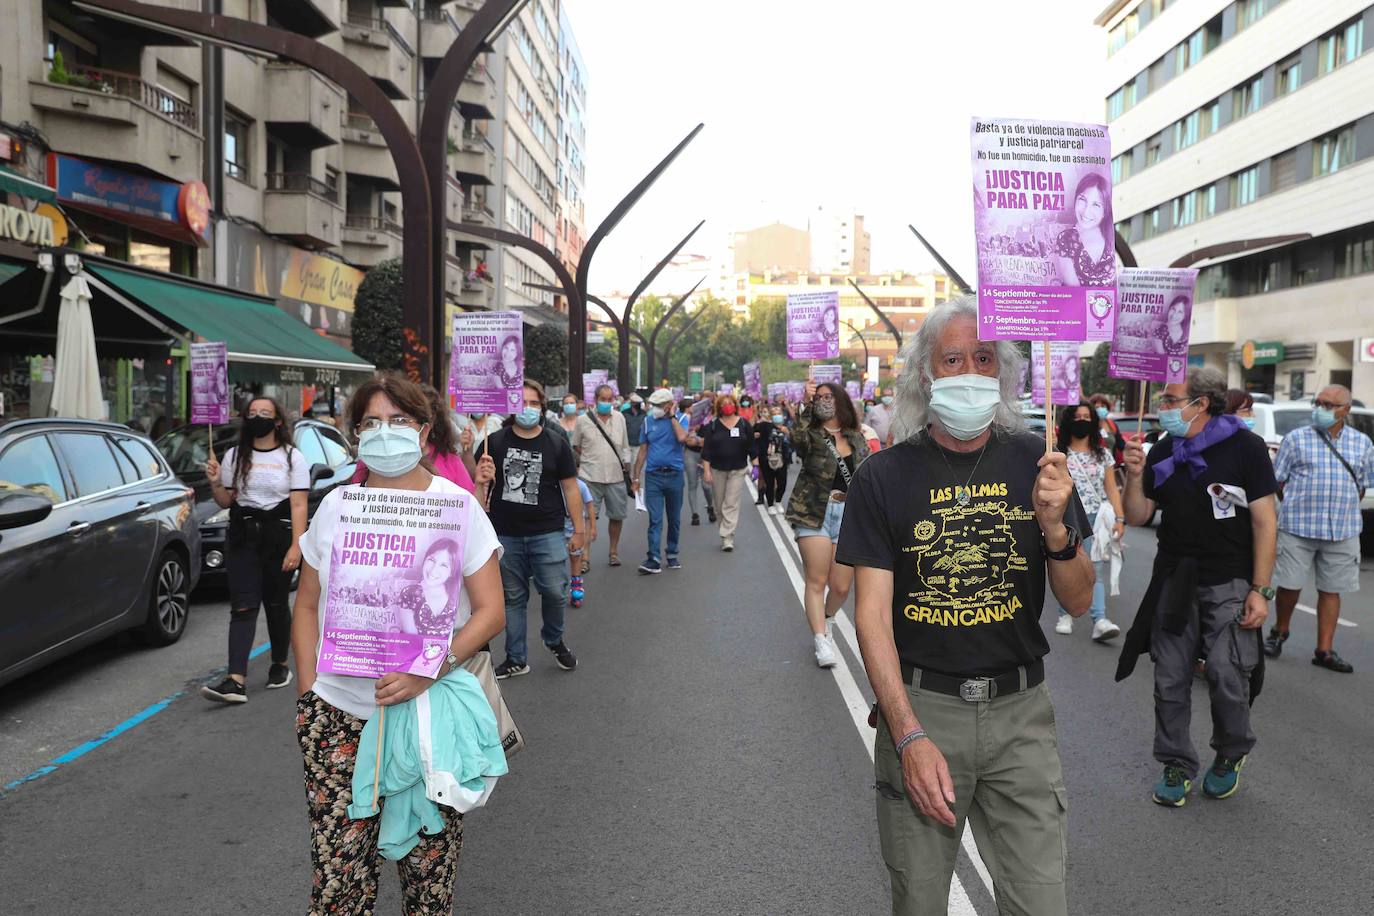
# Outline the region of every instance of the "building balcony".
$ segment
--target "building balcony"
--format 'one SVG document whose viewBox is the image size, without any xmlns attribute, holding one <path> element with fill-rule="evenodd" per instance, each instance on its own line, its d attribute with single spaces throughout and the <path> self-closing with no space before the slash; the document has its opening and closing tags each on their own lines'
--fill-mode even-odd
<svg viewBox="0 0 1374 916">
<path fill-rule="evenodd" d="M 414 87 L 414 51 L 399 30 L 387 20 L 350 12 L 344 22 L 341 32 L 345 44 L 344 53 L 376 82 L 393 101 L 410 99 L 409 91 Z"/>
<path fill-rule="evenodd" d="M 463 211 L 466 195 L 462 187 L 454 177 L 450 175 L 447 179 L 447 189 L 445 197 L 446 205 L 446 220 L 460 223 L 463 219 Z"/>
<path fill-rule="evenodd" d="M 492 184 L 495 164 L 495 153 L 490 141 L 480 134 L 464 133 L 461 138 L 456 151 L 449 156 L 450 166 L 466 184 Z"/>
<path fill-rule="evenodd" d="M 266 0 L 267 12 L 270 20 L 285 29 L 312 38 L 318 38 L 338 30 L 339 14 L 339 0 Z"/>
<path fill-rule="evenodd" d="M 402 227 L 392 220 L 376 216 L 350 214 L 344 217 L 342 229 L 343 251 L 346 259 L 356 264 L 371 266 L 386 260 L 400 257 L 402 252 Z"/>
<path fill-rule="evenodd" d="M 495 215 L 488 205 L 482 204 L 465 204 L 462 209 L 462 221 L 468 223 L 489 227 L 495 227 Z"/>
<path fill-rule="evenodd" d="M 489 120 L 495 117 L 494 110 L 497 104 L 497 95 L 494 81 L 484 64 L 476 63 L 467 73 L 459 88 L 457 99 L 457 106 L 460 114 L 467 120 Z"/>
<path fill-rule="evenodd" d="M 367 116 L 349 112 L 344 115 L 342 126 L 342 138 L 344 142 L 343 166 L 346 172 L 365 178 L 372 184 L 384 190 L 400 191 L 396 165 L 381 133 L 374 122 Z"/>
<path fill-rule="evenodd" d="M 460 26 L 451 13 L 442 8 L 424 8 L 420 13 L 420 36 L 421 56 L 426 59 L 441 60 L 460 32 Z"/>
<path fill-rule="evenodd" d="M 200 178 L 202 145 L 198 112 L 191 105 L 131 74 L 90 67 L 71 67 L 62 81 L 30 80 L 30 98 L 32 106 L 44 113 L 41 126 L 51 146 L 69 153 L 120 162 L 134 163 L 181 182 Z"/>
<path fill-rule="evenodd" d="M 346 97 L 312 70 L 300 65 L 268 63 L 264 71 L 268 90 L 265 120 L 274 134 L 295 147 L 311 150 L 339 143 L 341 138 L 340 112 L 346 110 Z"/>
<path fill-rule="evenodd" d="M 341 232 L 343 212 L 338 203 L 339 191 L 311 175 L 295 173 L 267 173 L 263 204 L 263 219 L 265 227 L 269 233 L 290 238 L 304 246 L 314 248 L 337 248 L 342 241 Z"/>
<path fill-rule="evenodd" d="M 456 272 L 460 280 L 460 288 L 457 296 L 457 300 L 460 306 L 468 310 L 481 309 L 490 309 L 494 300 L 494 283 L 490 280 L 479 280 L 470 278 L 469 274 L 463 272 L 458 268 L 450 268 L 450 272 Z"/>
</svg>

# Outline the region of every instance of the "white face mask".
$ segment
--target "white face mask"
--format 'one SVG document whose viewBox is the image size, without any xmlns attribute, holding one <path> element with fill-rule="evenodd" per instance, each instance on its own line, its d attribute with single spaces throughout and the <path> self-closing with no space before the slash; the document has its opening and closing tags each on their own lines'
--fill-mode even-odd
<svg viewBox="0 0 1374 916">
<path fill-rule="evenodd" d="M 651 416 L 656 419 L 662 419 L 666 416 L 666 411 L 663 407 L 653 406 L 651 409 Z"/>
<path fill-rule="evenodd" d="M 1001 401 L 1000 383 L 998 378 L 972 374 L 936 379 L 932 382 L 930 407 L 943 428 L 953 437 L 965 441 L 975 439 L 988 428 Z"/>
</svg>

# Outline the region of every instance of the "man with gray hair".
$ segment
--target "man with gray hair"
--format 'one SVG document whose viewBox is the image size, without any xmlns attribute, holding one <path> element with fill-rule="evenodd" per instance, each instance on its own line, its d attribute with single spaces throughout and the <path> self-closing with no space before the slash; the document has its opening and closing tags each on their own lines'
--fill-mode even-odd
<svg viewBox="0 0 1374 916">
<path fill-rule="evenodd" d="M 1077 617 L 1090 606 L 1095 575 L 1081 538 L 1091 530 L 1061 453 L 1047 453 L 1043 439 L 1026 431 L 1015 407 L 1023 361 L 1012 343 L 979 341 L 976 300 L 968 295 L 935 307 L 903 353 L 907 367 L 898 385 L 893 447 L 876 453 L 858 467 L 850 487 L 835 560 L 856 567 L 856 624 L 864 663 L 878 703 L 875 761 L 878 825 L 896 914 L 944 914 L 964 821 L 972 817 L 979 848 L 991 874 L 1000 911 L 1041 915 L 1066 914 L 1065 875 L 1067 800 L 1043 661 L 1050 648 L 1039 622 L 1047 579 L 1058 601 Z"/>
<path fill-rule="evenodd" d="M 1230 797 L 1238 788 L 1240 771 L 1256 741 L 1250 722 L 1250 707 L 1262 681 L 1261 629 L 1274 593 L 1271 580 L 1275 556 L 1277 485 L 1264 441 L 1225 411 L 1226 381 L 1216 368 L 1189 369 L 1186 383 L 1168 384 L 1159 399 L 1160 424 L 1168 435 L 1153 447 L 1147 458 L 1139 442 L 1128 442 L 1125 453 L 1126 483 L 1124 506 L 1128 525 L 1148 525 L 1158 506 L 1162 511 L 1153 575 L 1124 645 L 1116 677 L 1119 682 L 1131 673 L 1141 653 L 1149 652 L 1155 664 L 1154 685 L 1155 715 L 1154 757 L 1165 768 L 1151 795 L 1154 803 L 1175 808 L 1185 804 L 1200 764 L 1190 736 L 1193 672 L 1197 658 L 1207 657 L 1205 673 L 1210 695 L 1215 757 L 1203 780 L 1203 794 L 1216 800 Z"/>
<path fill-rule="evenodd" d="M 1265 654 L 1278 658 L 1289 635 L 1289 627 L 1301 591 L 1313 569 L 1318 596 L 1316 649 L 1311 664 L 1341 673 L 1351 673 L 1354 667 L 1335 652 L 1334 645 L 1342 593 L 1359 591 L 1361 514 L 1360 503 L 1374 476 L 1374 446 L 1368 436 L 1346 425 L 1351 406 L 1351 392 L 1342 385 L 1330 385 L 1317 394 L 1310 426 L 1298 427 L 1284 436 L 1273 466 L 1283 496 L 1278 519 L 1278 540 L 1276 622 L 1265 642 Z"/>
</svg>

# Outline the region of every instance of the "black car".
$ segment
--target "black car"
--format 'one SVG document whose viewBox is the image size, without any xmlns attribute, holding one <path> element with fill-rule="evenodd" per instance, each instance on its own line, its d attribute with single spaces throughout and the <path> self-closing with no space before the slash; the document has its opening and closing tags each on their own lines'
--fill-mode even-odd
<svg viewBox="0 0 1374 916">
<path fill-rule="evenodd" d="M 200 527 L 203 561 L 201 584 L 220 586 L 224 584 L 225 545 L 228 523 L 228 511 L 214 503 L 206 471 L 208 427 L 187 425 L 177 428 L 158 439 L 155 444 L 179 478 L 194 489 L 196 497 L 195 516 Z M 301 458 L 309 463 L 311 487 L 308 503 L 308 517 L 312 517 L 321 500 L 333 488 L 348 481 L 357 469 L 354 454 L 342 433 L 330 424 L 312 419 L 299 419 L 293 425 L 293 437 Z M 236 419 L 214 427 L 214 454 L 221 460 L 238 443 L 240 422 Z"/>
<path fill-rule="evenodd" d="M 55 419 L 16 420 L 0 426 L 0 685 L 118 631 L 133 629 L 147 643 L 166 646 L 179 639 L 186 625 L 191 592 L 200 570 L 200 535 L 194 519 L 194 493 L 173 472 L 147 438 L 116 423 Z"/>
</svg>

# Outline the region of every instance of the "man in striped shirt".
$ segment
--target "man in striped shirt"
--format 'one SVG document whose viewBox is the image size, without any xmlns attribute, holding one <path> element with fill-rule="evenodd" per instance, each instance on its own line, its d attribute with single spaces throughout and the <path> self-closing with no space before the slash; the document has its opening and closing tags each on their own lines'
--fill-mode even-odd
<svg viewBox="0 0 1374 916">
<path fill-rule="evenodd" d="M 1275 459 L 1275 472 L 1283 496 L 1278 522 L 1276 623 L 1265 642 L 1266 656 L 1278 657 L 1288 636 L 1292 616 L 1309 571 L 1315 569 L 1317 591 L 1317 642 L 1312 664 L 1334 671 L 1349 674 L 1354 668 L 1336 653 L 1333 646 L 1342 593 L 1359 591 L 1360 537 L 1362 522 L 1359 505 L 1374 476 L 1374 446 L 1369 437 L 1345 424 L 1351 408 L 1351 392 L 1342 385 L 1330 385 L 1316 398 L 1311 425 L 1296 429 L 1285 436 Z"/>
</svg>

